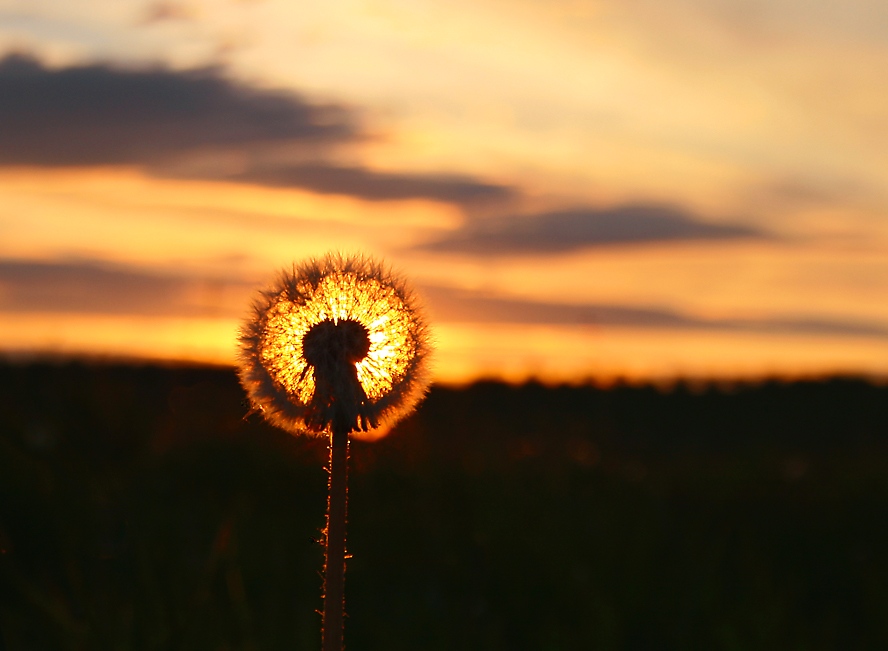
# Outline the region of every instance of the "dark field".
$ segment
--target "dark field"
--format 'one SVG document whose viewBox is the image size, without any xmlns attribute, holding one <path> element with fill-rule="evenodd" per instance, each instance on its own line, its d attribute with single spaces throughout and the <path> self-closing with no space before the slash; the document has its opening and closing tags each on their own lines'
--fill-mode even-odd
<svg viewBox="0 0 888 651">
<path fill-rule="evenodd" d="M 830 381 L 690 390 L 686 387 L 553 388 L 482 383 L 464 390 L 435 389 L 417 413 L 383 441 L 352 445 L 346 643 L 350 651 L 525 650 L 888 650 L 888 387 L 839 378 Z M 244 397 L 231 370 L 71 365 L 0 366 L 0 650 L 319 650 L 321 546 L 315 543 L 325 515 L 325 441 L 287 436 L 245 415 Z"/>
</svg>

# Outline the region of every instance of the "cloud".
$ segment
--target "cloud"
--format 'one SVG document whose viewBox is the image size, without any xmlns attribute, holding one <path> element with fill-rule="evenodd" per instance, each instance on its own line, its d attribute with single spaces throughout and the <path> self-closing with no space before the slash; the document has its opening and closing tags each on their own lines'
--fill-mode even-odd
<svg viewBox="0 0 888 651">
<path fill-rule="evenodd" d="M 0 61 L 0 165 L 47 165 L 146 164 L 206 146 L 232 146 L 280 141 L 334 142 L 357 137 L 356 116 L 342 107 L 312 104 L 298 94 L 261 90 L 227 80 L 215 69 L 185 71 L 120 69 L 99 64 L 53 70 L 30 57 L 14 54 Z"/>
<path fill-rule="evenodd" d="M 32 313 L 48 315 L 81 314 L 183 317 L 207 317 L 240 318 L 256 289 L 254 280 L 179 274 L 165 274 L 90 260 L 47 262 L 0 259 L 0 313 Z M 888 339 L 888 324 L 843 321 L 813 316 L 748 319 L 708 319 L 658 306 L 635 306 L 608 304 L 570 304 L 512 298 L 494 294 L 467 291 L 438 286 L 426 286 L 423 291 L 437 322 L 499 323 L 628 328 L 658 330 L 714 331 Z"/>
<path fill-rule="evenodd" d="M 165 275 L 92 261 L 44 262 L 0 259 L 0 313 L 85 314 L 155 316 L 217 316 L 231 314 L 235 306 L 241 312 L 253 287 L 243 282 L 178 275 Z"/>
<path fill-rule="evenodd" d="M 517 194 L 515 190 L 507 186 L 484 182 L 467 176 L 440 174 L 418 174 L 379 172 L 360 167 L 331 165 L 326 163 L 277 164 L 253 165 L 241 170 L 224 175 L 224 179 L 277 187 L 296 187 L 319 193 L 344 194 L 370 200 L 425 199 L 462 204 L 508 200 Z"/>
<path fill-rule="evenodd" d="M 760 318 L 756 319 L 730 318 L 714 319 L 704 318 L 659 306 L 632 306 L 609 304 L 570 304 L 510 298 L 489 294 L 432 286 L 426 286 L 424 292 L 437 319 L 444 322 L 501 323 L 619 327 L 660 330 L 718 331 L 725 332 L 853 337 L 888 339 L 888 324 L 843 321 L 813 316 Z"/>
<path fill-rule="evenodd" d="M 643 204 L 631 204 L 604 209 L 587 207 L 528 215 L 520 215 L 480 219 L 467 222 L 463 228 L 446 237 L 420 246 L 425 250 L 480 255 L 547 254 L 569 252 L 589 247 L 699 240 L 726 240 L 768 237 L 765 233 L 743 225 L 716 224 L 700 220 L 689 213 L 673 207 Z"/>
<path fill-rule="evenodd" d="M 183 3 L 160 0 L 149 4 L 145 9 L 145 13 L 139 25 L 148 25 L 168 21 L 193 21 L 195 18 L 195 12 L 187 5 Z"/>
<path fill-rule="evenodd" d="M 226 79 L 219 70 L 122 69 L 100 64 L 49 70 L 34 58 L 12 54 L 0 61 L 0 165 L 35 165 L 42 166 L 128 164 L 140 165 L 153 174 L 181 178 L 221 179 L 278 187 L 299 188 L 321 193 L 343 194 L 370 200 L 425 199 L 462 204 L 507 200 L 517 193 L 511 188 L 462 175 L 380 172 L 361 167 L 304 160 L 305 155 L 322 155 L 336 145 L 363 139 L 358 111 L 339 106 L 314 104 L 298 94 L 261 90 Z M 301 161 L 261 162 L 263 146 L 302 142 Z M 213 169 L 222 159 L 214 154 L 234 148 L 244 154 L 235 171 Z M 199 151 L 209 152 L 209 166 L 185 155 Z M 156 8 L 178 6 L 159 3 Z"/>
</svg>

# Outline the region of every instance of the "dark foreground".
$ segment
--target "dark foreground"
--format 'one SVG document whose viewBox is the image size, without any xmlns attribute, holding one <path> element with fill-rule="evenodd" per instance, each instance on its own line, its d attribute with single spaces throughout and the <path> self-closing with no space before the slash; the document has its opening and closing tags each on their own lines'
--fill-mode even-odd
<svg viewBox="0 0 888 651">
<path fill-rule="evenodd" d="M 483 383 L 461 391 L 435 389 L 418 413 L 381 442 L 352 446 L 346 646 L 354 651 L 837 650 L 888 649 L 888 389 L 852 379 L 795 384 L 770 383 L 725 391 L 522 387 Z M 318 650 L 322 548 L 315 542 L 325 514 L 325 442 L 291 437 L 244 416 L 243 394 L 228 370 L 68 365 L 0 366 L 0 650 Z"/>
</svg>

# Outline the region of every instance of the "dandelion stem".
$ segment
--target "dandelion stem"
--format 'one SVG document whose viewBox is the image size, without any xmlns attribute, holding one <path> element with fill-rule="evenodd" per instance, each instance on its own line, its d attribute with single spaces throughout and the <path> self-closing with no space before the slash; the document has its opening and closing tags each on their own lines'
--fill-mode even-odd
<svg viewBox="0 0 888 651">
<path fill-rule="evenodd" d="M 325 539 L 326 548 L 325 555 L 324 600 L 322 635 L 322 651 L 343 651 L 344 607 L 344 594 L 347 506 L 347 482 L 350 427 L 334 421 L 330 437 L 329 493 Z"/>
</svg>

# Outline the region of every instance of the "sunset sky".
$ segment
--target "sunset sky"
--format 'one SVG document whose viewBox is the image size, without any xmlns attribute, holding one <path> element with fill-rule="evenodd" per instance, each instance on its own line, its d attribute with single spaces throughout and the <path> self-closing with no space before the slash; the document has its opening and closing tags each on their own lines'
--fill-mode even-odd
<svg viewBox="0 0 888 651">
<path fill-rule="evenodd" d="M 6 353 L 92 354 L 232 363 L 237 329 L 255 291 L 289 263 L 332 250 L 378 254 L 414 280 L 432 316 L 438 381 L 461 382 L 484 376 L 557 381 L 857 373 L 888 377 L 888 4 L 881 0 L 597 0 L 329 0 L 320 4 L 287 0 L 195 0 L 160 2 L 105 0 L 0 0 L 0 349 Z"/>
</svg>

